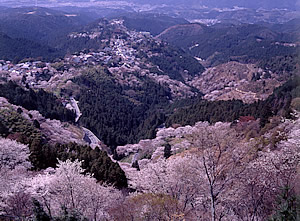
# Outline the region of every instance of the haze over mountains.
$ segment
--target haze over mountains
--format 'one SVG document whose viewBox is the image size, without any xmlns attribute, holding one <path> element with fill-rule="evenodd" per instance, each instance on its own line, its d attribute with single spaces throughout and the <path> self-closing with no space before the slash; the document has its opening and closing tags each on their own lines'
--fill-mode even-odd
<svg viewBox="0 0 300 221">
<path fill-rule="evenodd" d="M 261 0 L 263 1 L 257 0 L 252 1 L 246 0 L 155 0 L 151 1 L 143 0 L 140 1 L 136 0 L 132 0 L 137 3 L 152 4 L 156 4 L 177 5 L 183 5 L 187 7 L 203 6 L 212 7 L 224 8 L 228 7 L 230 8 L 236 6 L 240 7 L 255 8 L 264 8 L 268 9 L 281 8 L 287 8 L 291 9 L 296 7 L 297 1 L 298 0 L 288 0 L 284 1 L 276 0 Z"/>
<path fill-rule="evenodd" d="M 211 1 L 205 0 L 201 1 L 191 0 L 183 1 L 179 0 L 175 1 L 170 0 L 166 1 L 156 0 L 152 1 L 142 0 L 144 1 L 132 0 L 112 1 L 108 0 L 104 1 L 75 0 L 77 1 L 65 0 L 60 1 L 48 0 L 27 1 L 29 0 L 17 1 L 5 0 L 0 2 L 0 6 L 15 7 L 28 7 L 32 6 L 36 7 L 48 7 L 69 13 L 78 14 L 87 18 L 92 19 L 107 17 L 114 17 L 123 15 L 129 13 L 134 13 L 138 12 L 147 13 L 157 13 L 167 15 L 174 17 L 183 18 L 193 22 L 208 22 L 213 23 L 226 20 L 237 21 L 245 23 L 270 22 L 273 23 L 283 23 L 295 18 L 300 17 L 299 4 L 296 0 L 276 1 L 271 1 L 267 0 L 261 1 L 249 1 L 245 0 L 229 1 Z M 1 12 L 6 8 L 0 8 Z"/>
<path fill-rule="evenodd" d="M 277 8 L 281 9 L 285 8 L 290 9 L 296 9 L 299 5 L 296 0 L 287 0 L 283 1 L 277 0 L 255 0 L 251 1 L 247 0 L 189 0 L 151 0 L 153 1 L 145 0 L 130 0 L 116 1 L 108 0 L 104 1 L 96 0 L 91 1 L 89 0 L 64 0 L 58 1 L 54 0 L 38 0 L 37 3 L 42 5 L 47 4 L 53 6 L 63 5 L 74 6 L 79 6 L 81 3 L 81 6 L 101 5 L 108 5 L 111 3 L 117 5 L 126 5 L 126 2 L 130 7 L 134 4 L 143 5 L 141 4 L 154 5 L 183 6 L 188 7 L 206 7 L 215 8 L 213 7 L 222 8 L 230 8 L 236 6 L 241 7 L 252 8 L 259 9 L 257 8 L 273 9 Z M 10 6 L 12 5 L 17 6 L 24 6 L 35 5 L 35 2 L 27 0 L 19 1 L 5 0 L 1 1 L 1 5 L 5 5 Z"/>
</svg>

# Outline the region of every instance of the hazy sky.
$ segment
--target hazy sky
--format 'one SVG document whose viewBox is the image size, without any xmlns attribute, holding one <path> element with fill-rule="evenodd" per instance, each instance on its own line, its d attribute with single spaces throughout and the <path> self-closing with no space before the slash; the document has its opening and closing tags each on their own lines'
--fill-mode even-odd
<svg viewBox="0 0 300 221">
<path fill-rule="evenodd" d="M 229 7 L 238 6 L 256 8 L 260 7 L 272 9 L 273 8 L 287 8 L 291 9 L 295 8 L 296 4 L 300 2 L 300 0 L 120 0 L 118 1 L 108 0 L 51 0 L 0 0 L 0 4 L 9 6 L 34 5 L 36 1 L 40 5 L 50 5 L 54 6 L 63 5 L 67 5 L 86 6 L 94 4 L 99 5 L 116 5 L 114 6 L 125 4 L 129 2 L 133 2 L 137 4 L 165 4 L 175 6 L 179 4 L 192 7 L 204 5 L 210 7 Z"/>
</svg>

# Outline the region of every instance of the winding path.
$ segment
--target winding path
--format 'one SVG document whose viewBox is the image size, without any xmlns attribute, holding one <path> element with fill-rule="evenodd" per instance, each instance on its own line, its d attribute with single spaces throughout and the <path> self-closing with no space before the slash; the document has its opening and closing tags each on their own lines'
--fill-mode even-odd
<svg viewBox="0 0 300 221">
<path fill-rule="evenodd" d="M 98 146 L 99 147 L 101 148 L 101 142 L 97 136 L 92 132 L 89 129 L 82 127 L 85 135 L 84 138 L 85 141 L 89 143 L 89 144 L 93 149 Z M 74 97 L 70 97 L 70 103 L 74 110 L 75 110 L 76 116 L 75 122 L 79 122 L 78 121 L 82 114 L 80 110 L 78 105 L 78 101 L 75 100 Z"/>
<path fill-rule="evenodd" d="M 82 114 L 80 110 L 78 105 L 78 101 L 75 100 L 74 97 L 70 97 L 70 102 L 71 106 L 75 109 L 76 117 L 75 122 L 78 122 L 79 119 Z"/>
</svg>

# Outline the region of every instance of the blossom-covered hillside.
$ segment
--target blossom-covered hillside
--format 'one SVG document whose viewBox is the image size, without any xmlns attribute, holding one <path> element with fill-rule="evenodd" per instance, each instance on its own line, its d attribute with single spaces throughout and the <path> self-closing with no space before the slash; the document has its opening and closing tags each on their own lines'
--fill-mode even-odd
<svg viewBox="0 0 300 221">
<path fill-rule="evenodd" d="M 160 196 L 162 200 L 168 200 L 162 196 L 172 197 L 176 206 L 176 211 L 168 217 L 170 218 L 182 215 L 188 220 L 233 220 L 265 220 L 272 216 L 276 220 L 284 216 L 280 212 L 284 208 L 286 213 L 290 216 L 296 216 L 296 202 L 293 197 L 299 194 L 300 138 L 300 120 L 285 120 L 280 123 L 272 130 L 261 137 L 252 138 L 248 140 L 228 124 L 217 123 L 211 126 L 205 123 L 199 123 L 192 127 L 188 126 L 183 128 L 160 130 L 157 140 L 141 142 L 132 149 L 125 148 L 134 152 L 142 152 L 146 150 L 153 153 L 152 157 L 147 160 L 143 159 L 137 161 L 139 166 L 138 170 L 128 168 L 125 163 L 123 166 L 129 179 L 129 184 L 141 194 L 154 197 Z M 158 139 L 163 139 L 171 145 L 172 156 L 166 159 L 163 154 L 162 148 L 163 142 L 158 143 Z M 159 215 L 168 216 L 168 210 L 175 206 L 164 201 L 168 206 Z M 135 213 L 126 210 L 125 214 L 129 213 L 136 218 L 143 217 L 143 213 Z M 285 194 L 286 198 L 282 198 L 278 204 L 274 203 L 281 194 Z M 272 139 L 278 139 L 277 144 L 273 147 L 271 136 L 277 136 Z M 156 211 L 148 210 L 150 216 L 157 217 Z M 137 195 L 131 197 L 143 202 Z M 142 145 L 147 142 L 148 150 Z M 259 143 L 264 138 L 264 144 Z M 290 206 L 281 208 L 286 204 Z M 161 155 L 157 154 L 160 149 Z M 119 152 L 123 149 L 119 147 Z"/>
</svg>

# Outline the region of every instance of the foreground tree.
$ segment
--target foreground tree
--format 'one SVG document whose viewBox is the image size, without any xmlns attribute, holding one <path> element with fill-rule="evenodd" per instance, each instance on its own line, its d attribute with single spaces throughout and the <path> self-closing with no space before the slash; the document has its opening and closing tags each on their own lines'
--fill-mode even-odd
<svg viewBox="0 0 300 221">
<path fill-rule="evenodd" d="M 223 216 L 227 213 L 225 201 L 230 201 L 223 194 L 229 189 L 238 177 L 242 170 L 241 161 L 245 155 L 247 149 L 243 148 L 235 148 L 239 140 L 236 133 L 230 129 L 228 124 L 218 124 L 211 126 L 205 122 L 198 125 L 194 135 L 195 139 L 193 141 L 195 148 L 185 152 L 178 156 L 172 157 L 166 160 L 162 158 L 155 163 L 150 163 L 137 174 L 130 177 L 132 185 L 139 190 L 145 192 L 150 192 L 156 194 L 162 193 L 170 195 L 179 202 L 186 217 L 191 216 L 198 219 L 208 219 L 210 216 L 212 221 L 221 220 Z"/>
<path fill-rule="evenodd" d="M 200 159 L 195 161 L 195 167 L 194 170 L 200 169 L 204 172 L 204 176 L 198 178 L 206 183 L 205 193 L 209 198 L 211 218 L 212 221 L 220 220 L 230 211 L 226 208 L 228 203 L 225 195 L 223 194 L 227 193 L 232 186 L 237 180 L 244 169 L 244 162 L 249 148 L 242 144 L 238 138 L 238 134 L 233 130 L 228 128 L 226 124 L 217 123 L 214 127 L 202 124 L 202 125 L 199 129 L 198 139 L 196 141 L 196 145 L 198 150 L 196 154 Z M 218 204 L 223 209 L 217 209 Z"/>
<path fill-rule="evenodd" d="M 152 194 L 148 193 L 146 194 L 134 194 L 128 197 L 124 201 L 117 204 L 110 210 L 110 214 L 114 220 L 121 221 L 129 221 L 150 220 L 148 221 L 155 220 L 183 220 L 184 214 L 181 207 L 179 202 L 175 199 L 168 195 L 162 194 Z"/>
<path fill-rule="evenodd" d="M 29 192 L 45 206 L 46 210 L 50 217 L 56 216 L 62 212 L 61 208 L 63 208 L 67 211 L 77 211 L 90 220 L 100 220 L 105 218 L 108 216 L 107 209 L 121 197 L 120 192 L 111 186 L 104 186 L 96 183 L 96 180 L 89 175 L 83 175 L 84 170 L 81 167 L 81 163 L 78 161 L 71 162 L 69 159 L 65 162 L 59 161 L 58 168 L 55 170 L 49 170 L 45 172 L 45 174 L 36 176 L 27 183 Z"/>
<path fill-rule="evenodd" d="M 234 192 L 236 201 L 231 202 L 230 207 L 239 220 L 247 221 L 258 220 L 267 220 L 274 211 L 278 211 L 278 207 L 276 204 L 277 199 L 282 193 L 282 189 L 289 187 L 289 193 L 296 191 L 299 180 L 300 154 L 300 121 L 299 119 L 295 121 L 287 120 L 279 125 L 280 126 L 276 129 L 281 132 L 277 134 L 281 139 L 275 147 L 270 148 L 264 147 L 264 149 L 260 151 L 256 151 L 251 155 L 251 160 L 245 164 L 245 168 L 232 188 L 232 192 Z M 272 136 L 272 134 L 267 134 L 264 136 Z"/>
<path fill-rule="evenodd" d="M 297 171 L 299 171 L 300 153 L 300 120 L 295 123 L 288 123 L 284 127 L 288 127 L 284 140 L 278 143 L 276 150 L 266 148 L 262 151 L 258 151 L 255 139 L 246 142 L 227 124 L 218 124 L 211 126 L 205 123 L 196 125 L 197 129 L 193 131 L 192 141 L 195 147 L 167 159 L 161 159 L 149 163 L 138 172 L 129 171 L 129 184 L 141 192 L 157 194 L 166 194 L 178 200 L 186 219 L 190 218 L 198 220 L 237 220 L 254 221 L 267 220 L 274 209 L 274 203 L 282 187 L 287 185 L 291 187 L 297 183 Z"/>
<path fill-rule="evenodd" d="M 0 138 L 0 170 L 8 169 L 11 170 L 15 169 L 18 167 L 22 167 L 27 169 L 31 166 L 28 160 L 29 154 L 29 149 L 27 145 L 23 145 L 18 143 L 15 141 L 8 139 Z"/>
<path fill-rule="evenodd" d="M 28 159 L 29 155 L 29 149 L 27 145 L 20 144 L 13 140 L 0 138 L 0 203 L 0 215 L 4 215 L 10 217 L 17 217 L 19 220 L 31 214 L 31 199 L 30 195 L 26 193 L 21 189 L 16 186 L 32 173 L 28 170 L 32 167 Z"/>
</svg>

